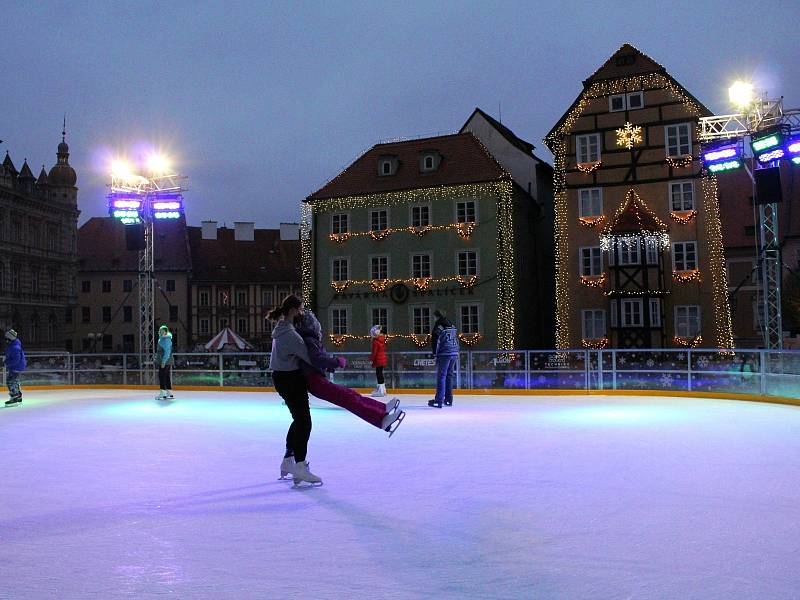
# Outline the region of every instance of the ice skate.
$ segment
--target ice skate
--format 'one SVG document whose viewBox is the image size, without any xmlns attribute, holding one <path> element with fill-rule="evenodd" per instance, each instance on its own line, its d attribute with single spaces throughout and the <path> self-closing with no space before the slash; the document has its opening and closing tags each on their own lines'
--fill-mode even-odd
<svg viewBox="0 0 800 600">
<path fill-rule="evenodd" d="M 160 390 L 158 395 L 155 398 L 156 402 L 157 401 L 165 400 L 167 398 L 166 391 L 164 390 Z"/>
<path fill-rule="evenodd" d="M 173 395 L 171 390 L 166 390 L 166 394 L 165 399 L 173 400 L 174 399 L 174 395 Z"/>
<path fill-rule="evenodd" d="M 310 472 L 309 468 L 310 466 L 307 461 L 302 461 L 295 464 L 293 472 L 293 481 L 295 487 L 299 487 L 304 483 L 310 484 L 311 487 L 321 486 L 323 482 L 319 477 Z"/>
<path fill-rule="evenodd" d="M 5 406 L 13 406 L 19 404 L 21 404 L 22 400 L 22 396 L 20 393 L 19 395 L 13 396 L 9 398 L 10 399 L 5 402 Z"/>
<path fill-rule="evenodd" d="M 428 401 L 428 405 L 429 407 L 442 408 L 443 405 L 442 402 L 435 400 L 437 399 L 433 399 Z"/>
<path fill-rule="evenodd" d="M 280 475 L 279 480 L 288 480 L 293 478 L 291 476 L 294 470 L 295 466 L 294 456 L 289 456 L 283 458 L 280 468 Z"/>
<path fill-rule="evenodd" d="M 379 384 L 375 392 L 372 393 L 371 396 L 379 397 L 383 397 L 387 395 L 386 390 L 385 384 Z"/>
<path fill-rule="evenodd" d="M 379 392 L 379 389 L 376 385 L 376 388 L 370 392 L 369 393 L 368 395 L 371 396 L 377 396 Z"/>
<path fill-rule="evenodd" d="M 453 405 L 453 401 L 452 398 L 449 400 L 445 400 L 444 402 L 444 406 L 448 406 L 448 407 Z"/>
<path fill-rule="evenodd" d="M 399 406 L 400 402 L 399 398 L 395 397 L 390 400 L 386 403 L 386 413 L 387 415 L 397 410 Z"/>
<path fill-rule="evenodd" d="M 406 414 L 404 411 L 398 409 L 392 413 L 386 415 L 382 423 L 383 429 L 389 433 L 389 437 L 391 437 L 400 425 L 404 419 Z"/>
</svg>

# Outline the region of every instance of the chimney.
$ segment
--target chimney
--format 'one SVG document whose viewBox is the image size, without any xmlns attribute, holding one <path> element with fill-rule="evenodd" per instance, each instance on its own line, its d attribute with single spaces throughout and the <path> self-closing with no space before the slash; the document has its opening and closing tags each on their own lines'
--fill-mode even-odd
<svg viewBox="0 0 800 600">
<path fill-rule="evenodd" d="M 254 222 L 234 222 L 234 227 L 235 231 L 234 233 L 236 241 L 254 241 Z"/>
<path fill-rule="evenodd" d="M 202 233 L 202 240 L 217 240 L 217 221 L 201 221 Z"/>
<path fill-rule="evenodd" d="M 283 241 L 299 240 L 300 238 L 299 223 L 280 223 L 280 240 Z"/>
</svg>

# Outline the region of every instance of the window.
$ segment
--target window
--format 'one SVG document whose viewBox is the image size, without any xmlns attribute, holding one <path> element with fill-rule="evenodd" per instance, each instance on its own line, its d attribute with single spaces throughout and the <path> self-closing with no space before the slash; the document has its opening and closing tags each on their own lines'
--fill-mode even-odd
<svg viewBox="0 0 800 600">
<path fill-rule="evenodd" d="M 609 112 L 618 112 L 626 110 L 626 99 L 624 94 L 617 94 L 609 97 Z"/>
<path fill-rule="evenodd" d="M 81 311 L 82 321 L 84 323 L 89 323 L 91 320 L 90 316 L 91 310 L 90 312 L 90 307 L 81 307 Z"/>
<path fill-rule="evenodd" d="M 208 291 L 200 291 L 199 294 L 199 305 L 205 307 L 209 306 L 210 295 Z"/>
<path fill-rule="evenodd" d="M 644 107 L 643 93 L 641 90 L 636 92 L 631 92 L 627 94 L 627 108 L 630 110 L 634 110 L 639 109 Z"/>
<path fill-rule="evenodd" d="M 460 316 L 460 330 L 462 333 L 469 334 L 479 333 L 480 329 L 480 320 L 479 322 L 480 308 L 478 304 L 471 304 L 469 305 L 462 305 L 459 310 Z"/>
<path fill-rule="evenodd" d="M 122 348 L 123 352 L 134 352 L 135 348 L 134 341 L 134 334 L 124 334 L 122 337 L 123 341 L 122 342 Z"/>
<path fill-rule="evenodd" d="M 166 291 L 169 292 L 174 292 L 176 289 L 176 281 L 173 279 L 170 279 L 166 280 Z"/>
<path fill-rule="evenodd" d="M 386 176 L 393 175 L 396 171 L 398 163 L 394 157 L 390 156 L 380 157 L 378 164 L 378 170 L 379 176 Z"/>
<path fill-rule="evenodd" d="M 102 283 L 102 292 L 105 293 L 110 293 L 111 291 L 111 281 L 109 280 L 103 280 Z"/>
<path fill-rule="evenodd" d="M 412 254 L 412 278 L 421 278 L 432 277 L 431 260 L 431 256 L 428 254 Z"/>
<path fill-rule="evenodd" d="M 20 265 L 16 264 L 11 264 L 11 289 L 12 293 L 19 294 L 20 292 L 21 268 Z"/>
<path fill-rule="evenodd" d="M 349 232 L 349 215 L 346 213 L 336 213 L 331 215 L 331 234 L 341 234 Z"/>
<path fill-rule="evenodd" d="M 236 302 L 238 307 L 243 307 L 247 306 L 247 292 L 243 290 L 238 290 L 236 293 Z"/>
<path fill-rule="evenodd" d="M 268 290 L 263 292 L 263 306 L 270 309 L 274 307 L 274 295 L 272 290 Z"/>
<path fill-rule="evenodd" d="M 65 309 L 64 316 L 64 322 L 68 324 L 71 324 L 73 320 L 72 317 L 72 309 L 68 307 L 68 308 Z"/>
<path fill-rule="evenodd" d="M 48 274 L 49 276 L 49 280 L 50 296 L 57 296 L 57 272 L 54 270 L 50 270 Z"/>
<path fill-rule="evenodd" d="M 383 231 L 388 229 L 388 209 L 375 209 L 370 211 L 370 231 Z"/>
<path fill-rule="evenodd" d="M 423 227 L 431 225 L 430 214 L 430 207 L 426 205 L 422 205 L 418 206 L 412 206 L 411 211 L 411 225 L 414 227 Z"/>
<path fill-rule="evenodd" d="M 457 271 L 459 276 L 476 276 L 478 273 L 478 265 L 477 252 L 473 250 L 466 251 L 461 251 L 457 253 Z"/>
<path fill-rule="evenodd" d="M 598 339 L 606 337 L 605 311 L 601 309 L 588 309 L 582 311 L 582 322 L 583 326 L 582 335 L 583 339 Z"/>
<path fill-rule="evenodd" d="M 694 210 L 695 206 L 693 190 L 693 184 L 690 180 L 683 182 L 674 182 L 669 184 L 671 203 L 671 211 L 687 211 Z"/>
<path fill-rule="evenodd" d="M 636 265 L 640 264 L 639 239 L 634 239 L 620 240 L 617 245 L 617 249 L 619 256 L 619 265 Z"/>
<path fill-rule="evenodd" d="M 666 152 L 667 156 L 674 157 L 685 156 L 691 154 L 691 137 L 690 124 L 680 124 L 678 125 L 669 125 L 665 127 L 666 147 Z"/>
<path fill-rule="evenodd" d="M 435 163 L 434 157 L 431 155 L 426 155 L 423 159 L 423 171 L 430 171 L 434 169 Z"/>
<path fill-rule="evenodd" d="M 102 322 L 107 323 L 111 322 L 111 307 L 109 306 L 103 306 L 102 309 Z"/>
<path fill-rule="evenodd" d="M 123 322 L 132 322 L 133 310 L 134 309 L 130 306 L 124 306 L 123 309 Z"/>
<path fill-rule="evenodd" d="M 600 276 L 602 272 L 602 255 L 600 247 L 582 247 L 580 250 L 580 274 L 583 276 L 589 276 L 593 277 Z"/>
<path fill-rule="evenodd" d="M 370 327 L 374 325 L 381 325 L 382 331 L 384 334 L 388 332 L 389 328 L 389 309 L 386 307 L 373 307 L 370 312 L 371 314 L 371 319 L 368 324 Z"/>
<path fill-rule="evenodd" d="M 370 278 L 374 280 L 383 280 L 389 278 L 389 261 L 388 256 L 372 256 L 370 259 Z"/>
<path fill-rule="evenodd" d="M 476 205 L 475 201 L 460 201 L 456 203 L 456 217 L 457 223 L 472 223 L 476 222 Z"/>
<path fill-rule="evenodd" d="M 210 323 L 208 318 L 203 318 L 199 320 L 199 329 L 201 334 L 209 334 L 210 332 Z"/>
<path fill-rule="evenodd" d="M 651 327 L 662 327 L 662 317 L 661 298 L 650 298 L 649 300 L 650 322 Z"/>
<path fill-rule="evenodd" d="M 230 302 L 230 293 L 226 290 L 220 290 L 218 297 L 218 304 L 221 306 L 229 306 Z"/>
<path fill-rule="evenodd" d="M 646 251 L 646 259 L 648 265 L 658 265 L 659 261 L 659 254 L 660 254 L 657 241 L 652 239 L 648 239 L 645 241 Z"/>
<path fill-rule="evenodd" d="M 53 316 L 52 314 L 48 320 L 46 331 L 46 338 L 45 338 L 47 342 L 53 342 L 55 337 L 55 333 L 57 325 L 54 314 Z"/>
<path fill-rule="evenodd" d="M 113 351 L 113 336 L 110 334 L 104 334 L 102 338 L 102 351 Z"/>
<path fill-rule="evenodd" d="M 586 135 L 578 135 L 576 139 L 576 151 L 578 163 L 592 163 L 600 160 L 600 134 L 590 134 Z"/>
<path fill-rule="evenodd" d="M 688 338 L 695 338 L 700 332 L 700 307 L 695 305 L 677 305 L 675 308 L 675 332 L 677 336 Z"/>
<path fill-rule="evenodd" d="M 430 307 L 424 306 L 416 306 L 412 308 L 412 317 L 413 333 L 417 335 L 424 335 L 430 333 L 431 327 L 430 319 L 431 315 L 431 311 Z"/>
<path fill-rule="evenodd" d="M 47 249 L 50 251 L 57 251 L 59 244 L 59 240 L 58 236 L 59 232 L 58 228 L 54 226 L 48 226 L 47 231 Z"/>
<path fill-rule="evenodd" d="M 31 267 L 31 294 L 38 294 L 39 292 L 40 272 L 38 267 Z"/>
<path fill-rule="evenodd" d="M 170 305 L 169 308 L 169 321 L 172 322 L 177 322 L 178 320 L 178 306 L 174 305 Z"/>
<path fill-rule="evenodd" d="M 345 281 L 349 279 L 349 259 L 345 258 L 334 258 L 332 261 L 332 281 Z M 279 302 L 282 302 L 284 298 L 289 294 L 282 291 L 283 298 L 279 298 Z"/>
<path fill-rule="evenodd" d="M 643 305 L 641 299 L 621 299 L 622 319 L 622 327 L 643 327 Z"/>
<path fill-rule="evenodd" d="M 132 280 L 128 279 L 124 280 L 123 281 L 123 292 L 131 292 L 133 287 L 132 284 Z"/>
<path fill-rule="evenodd" d="M 240 318 L 238 319 L 237 320 L 237 332 L 240 333 L 244 334 L 248 332 L 247 323 L 247 319 L 245 318 Z"/>
<path fill-rule="evenodd" d="M 278 305 L 282 305 L 283 301 L 287 298 L 289 294 L 289 290 L 283 289 L 282 289 L 278 291 Z"/>
<path fill-rule="evenodd" d="M 331 308 L 331 332 L 335 335 L 341 335 L 349 333 L 348 322 L 348 308 Z"/>
<path fill-rule="evenodd" d="M 90 293 L 91 291 L 91 281 L 87 281 L 86 280 L 82 281 L 81 289 L 82 293 Z"/>
<path fill-rule="evenodd" d="M 583 189 L 579 190 L 579 217 L 593 217 L 602 215 L 602 192 L 600 188 L 593 188 L 589 189 Z"/>
<path fill-rule="evenodd" d="M 677 242 L 673 243 L 673 270 L 678 271 L 688 271 L 697 269 L 697 244 L 694 240 L 689 242 Z"/>
</svg>

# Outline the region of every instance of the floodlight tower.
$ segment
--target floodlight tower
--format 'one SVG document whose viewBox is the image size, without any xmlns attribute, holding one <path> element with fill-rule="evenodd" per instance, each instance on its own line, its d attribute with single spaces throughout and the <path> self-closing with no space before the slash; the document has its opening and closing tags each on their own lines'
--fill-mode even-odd
<svg viewBox="0 0 800 600">
<path fill-rule="evenodd" d="M 151 382 L 154 370 L 144 368 L 145 364 L 152 363 L 156 347 L 155 323 L 154 224 L 156 220 L 177 219 L 185 212 L 182 194 L 186 190 L 182 182 L 187 178 L 172 171 L 164 157 L 150 156 L 147 162 L 148 176 L 137 175 L 125 162 L 118 161 L 113 164 L 108 202 L 109 214 L 128 226 L 142 226 L 145 247 L 139 251 L 138 270 L 139 312 L 139 363 L 146 381 Z"/>
<path fill-rule="evenodd" d="M 706 145 L 711 145 L 710 152 L 704 152 L 704 162 L 709 172 L 715 173 L 744 166 L 753 182 L 753 198 L 759 210 L 759 265 L 761 269 L 761 280 L 760 301 L 763 308 L 763 325 L 764 347 L 768 349 L 782 349 L 783 330 L 781 300 L 781 274 L 782 270 L 781 247 L 778 228 L 778 198 L 758 198 L 757 193 L 755 172 L 757 168 L 776 166 L 784 152 L 769 151 L 779 144 L 778 138 L 767 143 L 768 133 L 774 130 L 800 130 L 800 109 L 783 110 L 783 97 L 776 100 L 755 97 L 752 83 L 736 82 L 729 89 L 729 99 L 741 112 L 733 114 L 700 118 L 699 140 Z M 743 158 L 741 150 L 746 137 L 750 138 L 753 151 L 749 169 Z"/>
</svg>

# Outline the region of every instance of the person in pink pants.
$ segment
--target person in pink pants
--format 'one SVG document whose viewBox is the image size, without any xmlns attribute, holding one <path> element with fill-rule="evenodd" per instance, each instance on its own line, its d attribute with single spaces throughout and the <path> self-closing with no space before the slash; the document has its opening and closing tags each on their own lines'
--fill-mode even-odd
<svg viewBox="0 0 800 600">
<path fill-rule="evenodd" d="M 312 365 L 301 361 L 301 369 L 306 380 L 308 391 L 316 397 L 329 402 L 347 410 L 374 426 L 387 431 L 391 436 L 405 417 L 405 412 L 399 409 L 399 399 L 395 397 L 385 403 L 360 394 L 344 386 L 335 384 L 326 378 L 325 371 L 333 372 L 337 368 L 346 367 L 346 360 L 342 357 L 334 357 L 327 353 L 322 342 L 321 324 L 310 310 L 306 309 L 302 315 L 298 315 L 295 325 L 297 331 L 304 340 Z"/>
</svg>

